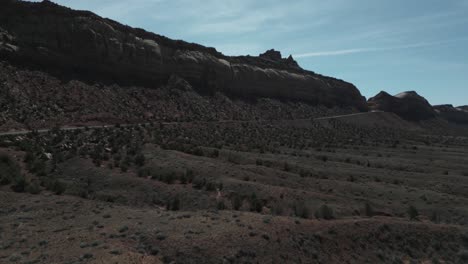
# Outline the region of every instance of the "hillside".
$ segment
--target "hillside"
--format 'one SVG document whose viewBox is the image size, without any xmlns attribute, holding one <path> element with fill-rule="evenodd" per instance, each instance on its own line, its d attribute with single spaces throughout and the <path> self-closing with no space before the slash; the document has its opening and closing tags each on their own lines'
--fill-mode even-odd
<svg viewBox="0 0 468 264">
<path fill-rule="evenodd" d="M 332 78 L 323 76 L 301 69 L 292 57 L 286 59 L 266 53 L 258 57 L 227 57 L 213 49 L 194 44 L 173 40 L 139 29 L 135 29 L 84 11 L 76 11 L 45 1 L 41 3 L 31 3 L 12 0 L 0 2 L 0 26 L 3 37 L 0 50 L 3 58 L 20 65 L 34 66 L 34 68 L 51 72 L 56 77 L 67 80 L 72 79 L 90 80 L 92 82 L 117 83 L 123 86 L 133 85 L 156 88 L 166 84 L 172 75 L 176 75 L 186 80 L 201 93 L 212 94 L 218 92 L 250 100 L 263 97 L 299 101 L 330 106 L 350 107 L 360 110 L 367 110 L 365 99 L 352 84 Z"/>
<path fill-rule="evenodd" d="M 241 264 L 254 263 L 386 263 L 391 264 L 426 263 L 468 264 L 468 127 L 465 123 L 467 107 L 433 106 L 416 92 L 406 92 L 393 96 L 383 91 L 367 101 L 353 84 L 302 69 L 292 56 L 285 58 L 273 48 L 257 56 L 226 56 L 212 48 L 169 38 L 121 24 L 86 11 L 77 11 L 46 1 L 38 3 L 4 0 L 0 2 L 0 263 L 81 263 L 165 263 Z"/>
</svg>

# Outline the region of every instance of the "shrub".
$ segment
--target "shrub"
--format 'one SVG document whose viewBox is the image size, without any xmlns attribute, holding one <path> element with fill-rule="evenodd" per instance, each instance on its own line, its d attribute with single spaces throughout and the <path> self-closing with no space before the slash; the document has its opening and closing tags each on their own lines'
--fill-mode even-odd
<svg viewBox="0 0 468 264">
<path fill-rule="evenodd" d="M 365 206 L 364 211 L 366 216 L 368 217 L 372 217 L 376 214 L 375 213 L 372 207 L 369 203 L 366 203 Z"/>
<path fill-rule="evenodd" d="M 232 206 L 232 208 L 235 210 L 239 210 L 242 206 L 243 202 L 243 198 L 239 195 L 234 195 L 234 198 L 233 196 L 231 200 Z"/>
<path fill-rule="evenodd" d="M 189 169 L 187 169 L 185 175 L 186 178 L 188 183 L 192 183 L 194 179 L 194 174 L 193 170 Z"/>
<path fill-rule="evenodd" d="M 330 220 L 335 218 L 333 210 L 328 205 L 324 204 L 315 212 L 315 216 L 317 219 L 321 219 Z"/>
<path fill-rule="evenodd" d="M 49 190 L 53 192 L 57 195 L 60 195 L 64 193 L 66 189 L 66 185 L 62 182 L 58 180 L 53 180 L 50 186 L 49 185 Z"/>
<path fill-rule="evenodd" d="M 128 170 L 128 166 L 127 162 L 123 161 L 119 164 L 121 165 L 119 166 L 121 170 L 121 172 L 127 172 Z"/>
<path fill-rule="evenodd" d="M 206 191 L 207 191 L 211 192 L 216 190 L 216 185 L 214 183 L 210 181 L 209 183 L 208 181 L 205 187 Z"/>
<path fill-rule="evenodd" d="M 206 179 L 204 178 L 200 179 L 202 178 L 195 178 L 193 182 L 193 188 L 196 189 L 200 190 L 201 189 L 206 185 Z"/>
<path fill-rule="evenodd" d="M 27 183 L 25 177 L 22 175 L 15 177 L 13 181 L 13 186 L 12 184 L 11 189 L 15 192 L 20 192 L 18 193 L 24 192 L 27 186 Z"/>
<path fill-rule="evenodd" d="M 302 218 L 307 219 L 310 217 L 310 213 L 309 209 L 305 204 L 305 203 L 301 201 L 302 202 L 296 202 L 293 207 L 295 216 L 298 217 Z"/>
<path fill-rule="evenodd" d="M 249 199 L 250 207 L 250 211 L 255 212 L 261 212 L 262 210 L 263 205 L 261 201 L 258 199 L 255 193 L 252 193 Z"/>
<path fill-rule="evenodd" d="M 36 182 L 38 181 L 35 181 L 33 182 L 26 187 L 26 191 L 31 194 L 39 194 L 41 191 L 41 189 L 38 183 Z"/>
<path fill-rule="evenodd" d="M 416 220 L 419 215 L 419 213 L 416 208 L 412 205 L 408 208 L 407 212 L 410 219 L 411 220 Z"/>
<path fill-rule="evenodd" d="M 217 210 L 224 210 L 226 209 L 226 205 L 225 205 L 224 201 L 221 200 L 217 202 Z"/>
<path fill-rule="evenodd" d="M 458 253 L 459 258 L 461 262 L 459 263 L 468 263 L 468 250 L 462 250 L 462 251 Z"/>
<path fill-rule="evenodd" d="M 178 197 L 174 197 L 171 201 L 168 202 L 166 208 L 167 206 L 167 210 L 176 211 L 180 210 L 180 201 Z"/>
<path fill-rule="evenodd" d="M 440 223 L 440 217 L 438 213 L 434 211 L 431 216 L 430 219 L 433 223 Z"/>
<path fill-rule="evenodd" d="M 145 163 L 145 157 L 144 155 L 140 153 L 141 154 L 136 155 L 135 160 L 135 164 L 140 167 L 144 165 Z"/>
<path fill-rule="evenodd" d="M 6 185 L 11 183 L 15 179 L 20 178 L 22 177 L 20 168 L 16 161 L 14 160 L 9 156 L 5 154 L 0 154 L 0 185 Z"/>
</svg>

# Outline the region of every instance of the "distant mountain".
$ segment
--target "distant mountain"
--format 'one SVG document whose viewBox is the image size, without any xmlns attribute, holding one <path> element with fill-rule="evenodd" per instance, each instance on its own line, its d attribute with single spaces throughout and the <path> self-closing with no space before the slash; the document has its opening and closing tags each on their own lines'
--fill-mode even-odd
<svg viewBox="0 0 468 264">
<path fill-rule="evenodd" d="M 372 110 L 377 110 L 381 111 L 392 112 L 407 120 L 414 121 L 418 121 L 430 119 L 436 117 L 436 112 L 426 99 L 413 91 L 405 92 L 393 96 L 387 93 L 382 91 L 374 97 L 370 98 L 368 101 L 369 108 Z"/>
<path fill-rule="evenodd" d="M 15 0 L 2 0 L 0 4 L 0 57 L 16 65 L 22 65 L 49 72 L 60 78 L 87 80 L 94 82 L 115 83 L 122 85 L 137 85 L 154 88 L 167 84 L 172 75 L 176 75 L 184 79 L 200 93 L 211 94 L 218 92 L 246 99 L 255 99 L 265 97 L 304 102 L 329 106 L 350 107 L 363 111 L 368 110 L 366 100 L 355 86 L 349 83 L 302 69 L 292 57 L 283 58 L 279 52 L 271 50 L 257 57 L 248 56 L 230 57 L 222 54 L 214 49 L 191 43 L 171 39 L 139 29 L 126 26 L 86 11 L 75 11 L 47 1 L 39 3 L 24 2 Z"/>
<path fill-rule="evenodd" d="M 434 106 L 434 108 L 439 115 L 441 117 L 449 121 L 450 122 L 461 124 L 468 124 L 468 107 L 464 106 L 460 107 L 455 107 L 452 105 L 436 105 L 438 106 Z"/>
</svg>

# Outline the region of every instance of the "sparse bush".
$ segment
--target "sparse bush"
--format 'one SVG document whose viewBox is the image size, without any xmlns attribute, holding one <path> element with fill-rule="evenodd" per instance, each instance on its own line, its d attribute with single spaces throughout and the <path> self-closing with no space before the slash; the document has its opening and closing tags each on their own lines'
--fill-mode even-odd
<svg viewBox="0 0 468 264">
<path fill-rule="evenodd" d="M 189 169 L 187 169 L 185 173 L 185 176 L 187 180 L 187 183 L 192 183 L 194 179 L 194 174 L 193 170 Z"/>
<path fill-rule="evenodd" d="M 235 196 L 231 198 L 232 208 L 235 210 L 239 210 L 242 206 L 243 202 L 243 198 L 239 195 L 233 195 Z"/>
<path fill-rule="evenodd" d="M 211 192 L 216 190 L 216 186 L 215 183 L 214 183 L 210 181 L 205 185 L 205 190 Z"/>
<path fill-rule="evenodd" d="M 407 212 L 410 219 L 411 220 L 416 220 L 419 215 L 419 213 L 417 209 L 412 205 L 408 208 Z"/>
<path fill-rule="evenodd" d="M 41 189 L 38 183 L 36 182 L 38 181 L 35 181 L 33 182 L 26 187 L 26 191 L 31 194 L 39 194 L 41 191 Z"/>
<path fill-rule="evenodd" d="M 255 212 L 261 212 L 262 210 L 263 205 L 262 203 L 257 197 L 255 193 L 252 193 L 249 199 L 250 209 L 250 211 Z"/>
<path fill-rule="evenodd" d="M 135 165 L 139 166 L 140 167 L 145 165 L 145 157 L 144 155 L 140 153 L 141 154 L 136 155 L 135 160 Z"/>
<path fill-rule="evenodd" d="M 13 180 L 13 184 L 11 187 L 11 189 L 15 192 L 20 192 L 18 193 L 24 192 L 27 186 L 27 183 L 25 178 L 24 175 L 18 175 L 20 176 L 16 176 Z"/>
<path fill-rule="evenodd" d="M 297 201 L 294 205 L 293 207 L 295 216 L 298 217 L 302 218 L 307 219 L 310 217 L 310 213 L 309 209 L 303 201 Z"/>
<path fill-rule="evenodd" d="M 335 218 L 333 210 L 328 205 L 324 204 L 315 212 L 315 216 L 317 219 L 321 219 L 330 220 Z"/>
<path fill-rule="evenodd" d="M 221 200 L 217 202 L 217 210 L 225 210 L 226 208 L 226 206 L 223 200 Z"/>
<path fill-rule="evenodd" d="M 328 160 L 328 156 L 324 155 L 318 155 L 320 156 L 316 156 L 316 159 L 320 160 L 324 162 L 327 162 Z"/>
<path fill-rule="evenodd" d="M 202 178 L 195 178 L 193 182 L 193 188 L 196 189 L 200 190 L 201 189 L 206 185 L 206 179 L 204 178 L 200 179 Z"/>
<path fill-rule="evenodd" d="M 128 171 L 128 163 L 124 161 L 123 160 L 120 164 L 120 166 L 119 166 L 121 170 L 121 172 L 125 172 L 124 173 Z"/>
<path fill-rule="evenodd" d="M 15 179 L 17 179 L 22 177 L 20 168 L 16 161 L 14 160 L 9 156 L 5 154 L 0 154 L 0 185 L 6 185 L 11 183 Z"/>
<path fill-rule="evenodd" d="M 372 207 L 369 203 L 366 203 L 365 205 L 364 212 L 367 217 L 372 217 L 376 214 L 375 213 Z"/>
<path fill-rule="evenodd" d="M 430 220 L 431 222 L 439 224 L 437 223 L 440 223 L 440 216 L 435 210 L 431 215 Z"/>
<path fill-rule="evenodd" d="M 180 210 L 180 201 L 178 197 L 177 196 L 173 198 L 172 197 L 172 201 L 171 199 L 167 204 L 166 208 L 168 209 L 166 210 L 176 211 Z"/>
<path fill-rule="evenodd" d="M 66 189 L 66 185 L 62 182 L 59 180 L 53 180 L 48 188 L 49 190 L 53 192 L 57 195 L 60 195 L 64 193 Z"/>
<path fill-rule="evenodd" d="M 459 263 L 468 263 L 468 250 L 463 250 L 459 252 L 458 255 L 459 258 L 461 262 Z"/>
</svg>

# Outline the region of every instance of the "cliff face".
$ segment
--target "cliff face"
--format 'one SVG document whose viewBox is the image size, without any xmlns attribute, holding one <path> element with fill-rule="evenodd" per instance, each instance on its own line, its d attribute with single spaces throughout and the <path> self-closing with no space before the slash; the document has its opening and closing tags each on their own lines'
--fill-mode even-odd
<svg viewBox="0 0 468 264">
<path fill-rule="evenodd" d="M 284 60 L 278 52 L 270 51 L 258 57 L 245 56 L 241 57 L 227 57 L 212 48 L 207 48 L 200 45 L 173 40 L 139 29 L 130 28 L 108 19 L 104 19 L 87 11 L 76 11 L 45 1 L 41 3 L 31 3 L 12 0 L 0 1 L 0 57 L 10 61 L 49 70 L 75 78 L 85 78 L 95 81 L 109 81 L 126 84 L 135 84 L 153 88 L 166 84 L 171 75 L 177 75 L 186 80 L 199 91 L 209 93 L 220 92 L 249 99 L 263 97 L 302 101 L 315 104 L 352 107 L 363 111 L 367 110 L 366 102 L 356 87 L 349 83 L 301 69 L 291 56 Z"/>
<path fill-rule="evenodd" d="M 449 121 L 450 122 L 460 124 L 468 124 L 468 109 L 467 109 L 463 107 L 455 107 L 452 105 L 436 105 L 438 106 L 434 106 L 435 111 L 437 112 L 439 116 Z"/>
<path fill-rule="evenodd" d="M 381 92 L 374 97 L 369 99 L 368 102 L 369 108 L 372 110 L 376 110 L 388 112 L 392 112 L 407 120 L 413 121 L 417 121 L 424 120 L 436 117 L 436 113 L 433 108 L 426 99 L 419 95 L 413 91 L 398 94 L 393 96 L 385 92 Z"/>
</svg>

